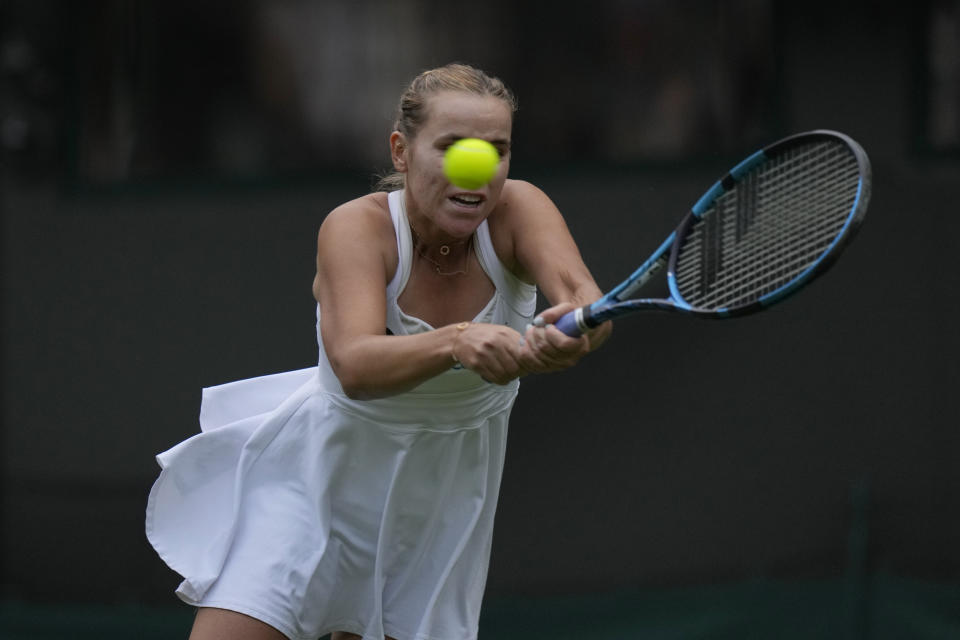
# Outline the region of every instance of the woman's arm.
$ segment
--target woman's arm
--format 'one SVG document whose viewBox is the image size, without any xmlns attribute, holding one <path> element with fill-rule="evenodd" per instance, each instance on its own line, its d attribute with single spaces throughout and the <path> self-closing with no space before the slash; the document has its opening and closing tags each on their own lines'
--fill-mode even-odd
<svg viewBox="0 0 960 640">
<path fill-rule="evenodd" d="M 520 364 L 520 336 L 513 330 L 495 325 L 470 324 L 465 328 L 451 325 L 411 336 L 386 336 L 386 287 L 397 266 L 396 241 L 391 221 L 381 197 L 374 195 L 352 201 L 334 210 L 324 221 L 318 234 L 317 269 L 314 291 L 321 308 L 321 331 L 325 351 L 346 395 L 357 400 L 381 397 L 404 392 L 449 369 L 458 360 L 491 382 L 503 384 L 526 372 Z"/>
<path fill-rule="evenodd" d="M 552 201 L 537 187 L 523 181 L 510 181 L 504 191 L 508 198 L 510 213 L 508 220 L 517 276 L 536 283 L 553 306 L 540 314 L 546 323 L 553 323 L 566 312 L 594 301 L 601 297 L 602 293 L 586 266 L 562 216 Z M 608 338 L 613 326 L 607 322 L 584 335 L 582 339 L 570 338 L 552 327 L 527 330 L 527 341 L 540 363 L 536 369 L 529 365 L 532 370 L 541 371 L 567 367 L 575 363 L 584 353 L 597 348 Z"/>
</svg>

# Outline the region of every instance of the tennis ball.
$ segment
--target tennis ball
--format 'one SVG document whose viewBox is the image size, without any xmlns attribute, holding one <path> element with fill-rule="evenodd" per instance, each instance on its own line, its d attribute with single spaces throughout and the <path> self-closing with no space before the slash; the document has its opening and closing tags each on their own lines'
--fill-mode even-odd
<svg viewBox="0 0 960 640">
<path fill-rule="evenodd" d="M 500 158 L 498 153 L 494 146 L 485 140 L 474 138 L 464 138 L 457 141 L 447 149 L 444 156 L 443 169 L 445 175 L 452 184 L 458 187 L 470 190 L 480 188 L 489 182 L 496 173 Z"/>
</svg>

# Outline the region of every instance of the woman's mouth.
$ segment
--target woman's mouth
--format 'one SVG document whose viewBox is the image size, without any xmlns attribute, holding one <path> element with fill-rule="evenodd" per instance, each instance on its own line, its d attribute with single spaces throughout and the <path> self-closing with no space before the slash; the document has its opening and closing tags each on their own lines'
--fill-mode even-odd
<svg viewBox="0 0 960 640">
<path fill-rule="evenodd" d="M 472 194 L 459 194 L 449 197 L 453 202 L 461 206 L 475 208 L 480 206 L 484 200 L 483 196 Z"/>
</svg>

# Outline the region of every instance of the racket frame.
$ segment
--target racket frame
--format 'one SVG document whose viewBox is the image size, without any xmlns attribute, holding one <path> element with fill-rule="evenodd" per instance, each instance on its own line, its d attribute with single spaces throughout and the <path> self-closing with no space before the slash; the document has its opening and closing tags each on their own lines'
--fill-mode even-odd
<svg viewBox="0 0 960 640">
<path fill-rule="evenodd" d="M 569 335 L 579 335 L 614 317 L 643 310 L 675 311 L 709 319 L 727 318 L 745 315 L 771 306 L 811 282 L 829 268 L 846 245 L 851 241 L 863 220 L 870 197 L 872 184 L 871 166 L 868 156 L 859 144 L 847 135 L 836 131 L 821 129 L 792 135 L 773 143 L 747 157 L 711 186 L 684 217 L 678 226 L 644 263 L 626 279 L 594 303 L 580 307 L 557 321 L 557 327 Z M 854 202 L 844 224 L 831 243 L 811 265 L 784 285 L 748 304 L 732 307 L 698 308 L 685 301 L 679 291 L 676 279 L 676 267 L 683 241 L 690 227 L 702 218 L 719 198 L 731 190 L 756 167 L 798 146 L 812 142 L 818 139 L 838 140 L 845 144 L 855 157 L 858 166 L 859 180 Z M 671 298 L 629 298 L 661 271 L 667 267 L 667 281 Z"/>
</svg>

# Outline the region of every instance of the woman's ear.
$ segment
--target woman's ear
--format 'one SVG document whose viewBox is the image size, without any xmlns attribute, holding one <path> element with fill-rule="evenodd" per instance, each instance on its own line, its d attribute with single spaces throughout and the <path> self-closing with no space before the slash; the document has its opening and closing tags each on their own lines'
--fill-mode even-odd
<svg viewBox="0 0 960 640">
<path fill-rule="evenodd" d="M 398 131 L 394 131 L 390 136 L 390 145 L 392 162 L 395 170 L 399 172 L 406 172 L 407 168 L 407 143 L 404 135 Z"/>
</svg>

